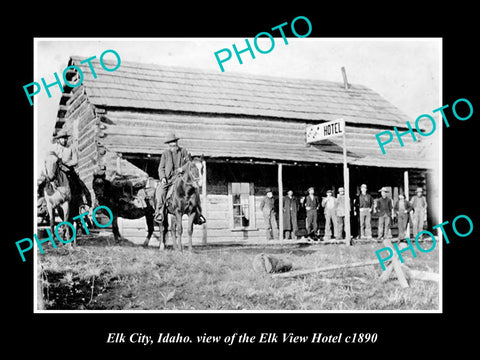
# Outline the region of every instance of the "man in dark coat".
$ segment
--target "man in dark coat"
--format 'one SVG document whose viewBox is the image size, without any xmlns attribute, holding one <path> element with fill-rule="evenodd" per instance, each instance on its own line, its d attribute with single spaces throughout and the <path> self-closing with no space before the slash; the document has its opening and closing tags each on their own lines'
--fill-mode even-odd
<svg viewBox="0 0 480 360">
<path fill-rule="evenodd" d="M 387 196 L 388 190 L 386 187 L 382 187 L 379 191 L 381 192 L 381 197 L 376 200 L 375 212 L 378 214 L 378 239 L 379 241 L 389 237 L 389 233 L 391 217 L 393 217 L 393 209 L 392 200 Z"/>
<path fill-rule="evenodd" d="M 367 193 L 367 184 L 362 184 L 360 188 L 361 192 L 358 197 L 358 203 L 360 222 L 360 239 L 372 239 L 371 222 L 371 215 L 374 209 L 374 200 L 372 196 Z"/>
<path fill-rule="evenodd" d="M 356 195 L 351 201 L 351 209 L 350 213 L 351 225 L 351 234 L 354 239 L 358 239 L 360 236 L 360 215 L 359 198 L 359 194 L 358 191 Z"/>
<path fill-rule="evenodd" d="M 267 187 L 266 192 L 266 196 L 262 200 L 260 204 L 260 209 L 263 213 L 267 240 L 271 240 L 278 237 L 278 228 L 275 215 L 276 215 L 275 208 L 275 201 L 273 197 L 273 193 L 271 189 Z"/>
<path fill-rule="evenodd" d="M 185 148 L 181 148 L 178 144 L 179 139 L 174 133 L 170 133 L 164 143 L 170 147 L 162 153 L 160 164 L 158 169 L 159 177 L 161 183 L 157 186 L 155 195 L 156 201 L 155 220 L 159 222 L 163 220 L 165 200 L 166 200 L 166 195 L 172 183 L 172 181 L 175 175 L 183 173 L 185 164 L 191 160 L 191 156 Z"/>
<path fill-rule="evenodd" d="M 298 208 L 298 204 L 297 200 L 295 196 L 293 196 L 293 191 L 289 190 L 286 197 L 284 198 L 283 205 L 284 219 L 284 223 L 285 239 L 292 239 L 292 231 L 294 236 L 298 232 L 297 219 Z"/>
</svg>

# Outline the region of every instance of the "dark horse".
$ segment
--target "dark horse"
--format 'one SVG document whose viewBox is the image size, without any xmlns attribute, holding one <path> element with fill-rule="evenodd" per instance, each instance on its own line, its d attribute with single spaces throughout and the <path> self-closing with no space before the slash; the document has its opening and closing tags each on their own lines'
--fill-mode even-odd
<svg viewBox="0 0 480 360">
<path fill-rule="evenodd" d="M 179 249 L 183 252 L 182 237 L 183 229 L 182 222 L 182 218 L 185 213 L 188 217 L 188 225 L 187 225 L 189 245 L 189 250 L 192 250 L 192 244 L 193 224 L 198 223 L 201 216 L 201 208 L 199 191 L 199 187 L 202 186 L 201 172 L 203 167 L 201 158 L 194 158 L 183 166 L 184 171 L 183 174 L 177 174 L 172 180 L 172 184 L 167 194 L 164 208 L 163 221 L 159 223 L 160 229 L 160 249 L 165 246 L 166 236 L 169 229 L 168 224 L 168 218 L 167 214 L 172 214 L 173 216 L 171 231 L 174 249 Z M 148 238 L 143 245 L 148 246 Z M 155 204 L 157 200 L 154 198 Z"/>
<path fill-rule="evenodd" d="M 145 242 L 149 241 L 154 231 L 154 223 L 153 218 L 154 214 L 153 199 L 154 188 L 148 187 L 144 189 L 145 193 L 145 197 L 146 207 L 139 207 L 133 204 L 132 200 L 128 201 L 124 196 L 122 187 L 115 186 L 105 177 L 105 173 L 94 173 L 92 185 L 98 204 L 107 206 L 112 212 L 113 216 L 112 225 L 112 231 L 116 242 L 119 243 L 121 238 L 118 227 L 117 218 L 120 217 L 127 219 L 138 219 L 145 216 L 147 225 L 147 236 Z"/>
</svg>

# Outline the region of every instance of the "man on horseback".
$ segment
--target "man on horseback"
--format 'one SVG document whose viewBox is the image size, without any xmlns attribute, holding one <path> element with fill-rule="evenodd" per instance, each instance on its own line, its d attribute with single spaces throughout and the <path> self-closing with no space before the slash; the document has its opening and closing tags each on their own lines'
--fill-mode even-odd
<svg viewBox="0 0 480 360">
<path fill-rule="evenodd" d="M 158 170 L 160 182 L 156 189 L 155 199 L 156 198 L 155 220 L 159 223 L 163 221 L 163 217 L 165 213 L 164 209 L 166 200 L 167 193 L 171 186 L 176 175 L 181 174 L 185 171 L 184 166 L 191 160 L 191 156 L 186 149 L 179 146 L 178 143 L 179 138 L 174 133 L 170 133 L 167 137 L 165 144 L 168 144 L 169 148 L 162 153 L 160 164 Z M 200 214 L 196 222 L 196 223 L 201 224 L 205 223 L 205 218 Z"/>
<path fill-rule="evenodd" d="M 61 161 L 61 167 L 67 174 L 70 172 L 74 172 L 74 167 L 78 164 L 77 153 L 73 150 L 71 146 L 68 146 L 68 138 L 70 135 L 62 127 L 57 133 L 54 137 L 55 142 L 52 148 L 52 150 L 57 156 Z"/>
<path fill-rule="evenodd" d="M 54 137 L 55 142 L 52 148 L 52 152 L 60 159 L 60 167 L 68 177 L 72 193 L 72 197 L 78 196 L 82 198 L 81 202 L 91 207 L 91 197 L 90 193 L 78 176 L 75 169 L 78 163 L 77 153 L 74 148 L 68 145 L 68 139 L 69 135 L 66 130 L 61 128 Z"/>
</svg>

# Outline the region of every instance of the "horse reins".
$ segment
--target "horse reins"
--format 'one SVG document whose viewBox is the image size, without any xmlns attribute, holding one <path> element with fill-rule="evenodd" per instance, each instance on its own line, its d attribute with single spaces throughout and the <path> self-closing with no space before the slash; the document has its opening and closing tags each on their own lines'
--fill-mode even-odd
<svg viewBox="0 0 480 360">
<path fill-rule="evenodd" d="M 193 181 L 191 182 L 188 181 L 184 179 L 185 176 L 186 174 L 187 176 L 187 171 L 182 177 L 183 181 L 184 180 L 185 184 L 194 186 L 195 187 L 199 187 L 198 184 L 199 179 L 200 181 L 201 176 L 195 177 L 192 173 L 190 169 L 190 168 L 192 165 L 196 166 L 193 162 L 189 162 L 189 169 L 188 173 Z"/>
</svg>

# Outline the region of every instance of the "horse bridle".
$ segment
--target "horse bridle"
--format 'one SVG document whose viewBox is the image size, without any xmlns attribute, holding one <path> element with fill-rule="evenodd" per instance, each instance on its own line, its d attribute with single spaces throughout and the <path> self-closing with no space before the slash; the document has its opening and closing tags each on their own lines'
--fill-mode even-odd
<svg viewBox="0 0 480 360">
<path fill-rule="evenodd" d="M 56 168 L 54 172 L 52 180 L 49 176 L 49 172 L 47 171 L 46 162 L 44 162 L 44 172 L 47 180 L 50 182 L 54 181 L 57 176 L 59 169 L 58 163 L 59 157 L 55 154 L 51 153 L 56 157 Z"/>
<path fill-rule="evenodd" d="M 201 178 L 201 177 L 200 173 L 198 177 L 195 177 L 190 169 L 190 168 L 192 165 L 196 166 L 194 162 L 192 161 L 190 161 L 188 167 L 189 165 L 189 173 L 190 177 L 192 180 L 192 182 L 187 181 L 184 179 L 185 184 L 191 185 L 199 188 L 198 183 Z M 186 172 L 183 176 L 187 175 Z"/>
</svg>

